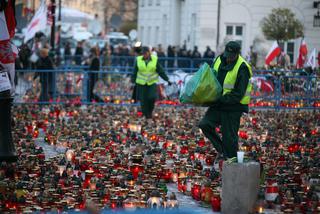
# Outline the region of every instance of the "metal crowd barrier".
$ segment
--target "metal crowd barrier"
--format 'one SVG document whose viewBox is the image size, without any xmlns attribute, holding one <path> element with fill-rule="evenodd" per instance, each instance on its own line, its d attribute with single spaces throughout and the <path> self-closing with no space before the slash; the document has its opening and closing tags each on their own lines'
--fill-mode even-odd
<svg viewBox="0 0 320 214">
<path fill-rule="evenodd" d="M 99 104 L 120 105 L 133 105 L 135 98 L 133 94 L 134 85 L 131 81 L 132 68 L 125 69 L 125 67 L 111 66 L 103 66 L 100 71 L 87 71 L 88 67 L 74 66 L 65 67 L 54 70 L 17 70 L 17 79 L 15 104 L 28 103 L 46 104 L 53 103 L 77 103 L 90 104 L 94 103 Z M 250 106 L 254 108 L 293 109 L 311 109 L 320 108 L 320 77 L 312 75 L 302 75 L 298 72 L 293 72 L 289 75 L 273 75 L 273 71 L 264 71 L 262 75 L 261 72 L 255 71 L 253 82 L 252 100 Z M 162 91 L 172 94 L 169 97 L 172 103 L 179 105 L 178 100 L 179 91 L 185 82 L 191 77 L 192 73 L 187 73 L 182 77 L 175 73 L 169 72 L 170 79 L 174 79 L 175 84 L 174 87 L 162 86 Z M 193 67 L 188 69 L 194 71 Z"/>
<path fill-rule="evenodd" d="M 211 65 L 213 62 L 213 58 L 200 58 L 180 57 L 158 57 L 160 63 L 165 69 L 172 70 L 181 69 L 187 72 L 191 72 L 205 62 Z M 136 56 L 121 56 L 111 55 L 109 56 L 100 56 L 100 61 L 101 65 L 106 66 L 132 68 L 134 64 Z M 60 63 L 62 66 L 73 66 L 77 67 L 82 65 L 88 57 L 86 56 L 63 56 Z"/>
</svg>

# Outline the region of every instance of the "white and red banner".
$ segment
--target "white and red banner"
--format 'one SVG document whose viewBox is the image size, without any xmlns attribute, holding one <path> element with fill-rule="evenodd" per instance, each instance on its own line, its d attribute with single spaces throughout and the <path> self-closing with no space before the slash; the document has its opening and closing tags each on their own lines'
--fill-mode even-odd
<svg viewBox="0 0 320 214">
<path fill-rule="evenodd" d="M 259 90 L 260 88 L 260 91 L 268 93 L 274 92 L 274 85 L 272 81 L 268 80 L 264 77 L 252 77 L 253 78 L 251 80 L 252 84 L 256 85 Z"/>
<path fill-rule="evenodd" d="M 306 61 L 308 51 L 306 43 L 304 39 L 302 39 L 299 50 L 299 54 L 296 67 L 299 68 L 303 68 Z"/>
<path fill-rule="evenodd" d="M 275 41 L 272 46 L 267 55 L 265 59 L 265 63 L 266 65 L 270 65 L 271 62 L 281 53 L 281 49 L 278 44 L 277 41 Z"/>
<path fill-rule="evenodd" d="M 308 66 L 313 68 L 311 69 L 315 69 L 316 67 L 316 49 L 314 48 L 310 55 L 308 60 L 306 64 Z"/>
<path fill-rule="evenodd" d="M 50 3 L 47 8 L 47 12 L 48 10 L 47 15 L 47 24 L 51 26 L 52 26 L 53 22 L 53 18 L 52 9 L 53 5 L 52 7 L 52 3 Z"/>
<path fill-rule="evenodd" d="M 5 14 L 2 10 L 2 12 L 0 12 L 0 41 L 7 40 L 11 39 L 10 38 L 9 32 L 8 31 L 6 19 Z"/>
<path fill-rule="evenodd" d="M 37 32 L 45 30 L 47 25 L 47 7 L 45 1 L 46 0 L 42 0 L 41 4 L 39 8 L 36 13 L 27 27 L 27 29 L 24 35 L 25 36 L 24 41 L 25 43 L 29 40 L 33 38 Z"/>
</svg>

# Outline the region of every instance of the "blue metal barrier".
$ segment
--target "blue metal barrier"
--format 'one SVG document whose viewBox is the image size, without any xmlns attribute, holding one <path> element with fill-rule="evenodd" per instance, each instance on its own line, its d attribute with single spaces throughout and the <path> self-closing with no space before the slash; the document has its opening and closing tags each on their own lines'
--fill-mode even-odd
<svg viewBox="0 0 320 214">
<path fill-rule="evenodd" d="M 163 67 L 169 71 L 179 69 L 183 70 L 187 72 L 191 72 L 198 68 L 202 63 L 206 62 L 211 65 L 213 63 L 213 59 L 209 58 L 200 58 L 180 57 L 159 57 L 159 62 Z M 104 66 L 118 67 L 125 68 L 132 68 L 136 57 L 134 56 L 121 56 L 111 55 L 107 57 L 102 55 L 100 58 L 100 64 Z M 61 68 L 66 66 L 68 67 L 73 66 L 78 67 L 85 62 L 88 57 L 86 56 L 66 56 L 62 57 Z"/>
<path fill-rule="evenodd" d="M 133 105 L 132 89 L 134 85 L 130 82 L 133 69 L 125 66 L 103 66 L 100 71 L 88 71 L 88 67 L 76 66 L 65 66 L 55 70 L 17 70 L 18 81 L 17 90 L 17 97 L 14 103 L 35 103 L 39 104 L 58 103 L 78 103 L 89 104 L 94 103 L 98 104 L 119 105 Z M 311 109 L 320 107 L 320 78 L 312 75 L 307 75 L 304 73 L 291 71 L 291 73 L 300 75 L 279 75 L 271 75 L 273 71 L 255 71 L 254 79 L 255 81 L 252 94 L 252 99 L 250 106 L 256 108 L 273 108 L 277 109 L 288 108 L 298 108 Z M 189 78 L 196 69 L 192 68 L 188 68 L 192 73 L 187 73 L 180 83 L 179 87 Z M 176 79 L 177 75 L 173 73 L 169 72 L 169 76 Z M 34 79 L 35 75 L 39 77 Z"/>
</svg>

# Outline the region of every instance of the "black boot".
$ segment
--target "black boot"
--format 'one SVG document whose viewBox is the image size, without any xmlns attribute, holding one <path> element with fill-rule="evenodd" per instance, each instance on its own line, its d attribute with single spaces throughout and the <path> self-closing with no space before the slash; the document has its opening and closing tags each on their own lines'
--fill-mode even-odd
<svg viewBox="0 0 320 214">
<path fill-rule="evenodd" d="M 0 162 L 15 162 L 17 161 L 17 157 L 12 137 L 11 120 L 11 111 L 12 99 L 10 98 L 0 98 Z"/>
</svg>

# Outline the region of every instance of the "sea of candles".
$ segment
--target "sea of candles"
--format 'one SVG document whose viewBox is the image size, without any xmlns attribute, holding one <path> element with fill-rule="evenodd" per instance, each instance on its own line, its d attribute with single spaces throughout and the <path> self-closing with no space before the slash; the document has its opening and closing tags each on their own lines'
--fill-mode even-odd
<svg viewBox="0 0 320 214">
<path fill-rule="evenodd" d="M 200 202 L 211 206 L 214 212 L 221 210 L 221 178 L 219 173 L 212 168 L 216 153 L 212 146 L 199 130 L 197 125 L 205 111 L 201 108 L 157 108 L 154 121 L 146 121 L 135 107 L 113 107 L 72 105 L 43 107 L 29 105 L 14 107 L 14 139 L 20 159 L 16 164 L 0 163 L 0 211 L 7 212 L 63 211 L 73 209 L 85 209 L 87 203 L 91 202 L 96 204 L 98 209 L 120 209 L 133 210 L 137 208 L 156 208 L 160 207 L 175 208 L 179 206 L 179 202 L 167 193 L 166 183 L 175 183 L 180 194 L 185 194 Z M 286 212 L 315 213 L 319 212 L 320 174 L 319 160 L 320 112 L 299 112 L 251 111 L 249 115 L 242 118 L 239 133 L 240 148 L 245 152 L 247 161 L 258 161 L 262 164 L 261 185 L 261 192 L 257 201 L 256 212 L 262 213 L 269 209 L 281 212 Z M 35 143 L 40 140 L 49 145 L 59 154 L 51 157 Z M 219 126 L 215 131 L 220 132 Z"/>
</svg>

